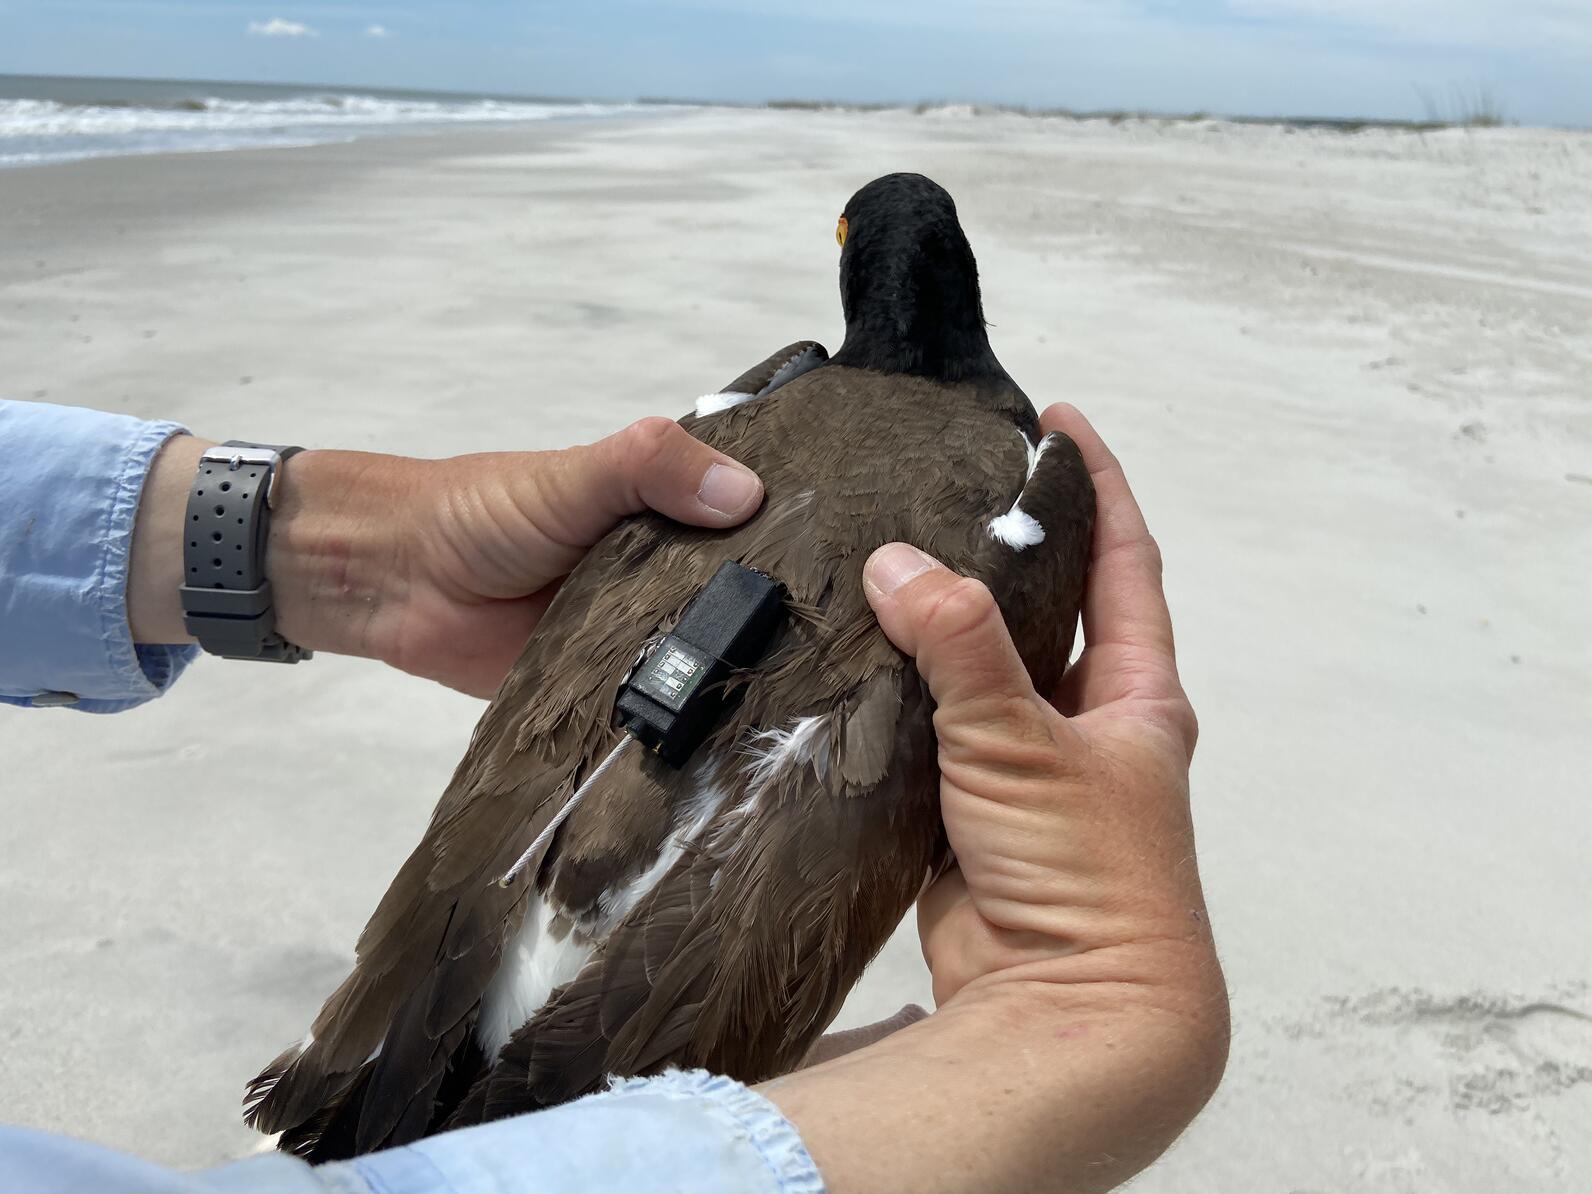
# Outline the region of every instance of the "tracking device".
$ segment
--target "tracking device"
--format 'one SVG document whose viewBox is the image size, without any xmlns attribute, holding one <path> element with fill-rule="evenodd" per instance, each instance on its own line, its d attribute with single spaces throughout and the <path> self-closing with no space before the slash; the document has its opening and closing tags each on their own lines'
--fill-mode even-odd
<svg viewBox="0 0 1592 1194">
<path fill-rule="evenodd" d="M 620 725 L 672 767 L 681 768 L 714 728 L 728 699 L 727 682 L 735 672 L 754 666 L 766 651 L 785 618 L 785 590 L 779 582 L 759 572 L 728 560 L 686 607 L 673 630 L 663 637 L 633 672 L 619 694 L 615 709 Z"/>
<path fill-rule="evenodd" d="M 777 580 L 728 560 L 687 605 L 673 630 L 656 643 L 632 672 L 618 695 L 614 714 L 627 732 L 595 767 L 497 883 L 506 889 L 542 853 L 556 832 L 605 771 L 636 741 L 676 769 L 682 767 L 715 727 L 731 696 L 727 683 L 736 673 L 754 665 L 762 658 L 785 619 L 785 589 Z"/>
</svg>

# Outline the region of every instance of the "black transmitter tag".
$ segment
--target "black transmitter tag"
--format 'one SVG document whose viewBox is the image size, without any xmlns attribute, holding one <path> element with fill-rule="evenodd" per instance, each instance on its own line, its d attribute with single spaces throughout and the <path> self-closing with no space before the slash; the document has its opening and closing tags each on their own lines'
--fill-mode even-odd
<svg viewBox="0 0 1592 1194">
<path fill-rule="evenodd" d="M 628 731 L 671 766 L 681 768 L 716 725 L 726 705 L 726 680 L 735 672 L 754 666 L 761 658 L 785 619 L 784 589 L 777 581 L 734 562 L 726 562 L 686 607 L 673 631 L 662 639 L 630 677 L 620 694 L 615 708 L 619 721 Z"/>
</svg>

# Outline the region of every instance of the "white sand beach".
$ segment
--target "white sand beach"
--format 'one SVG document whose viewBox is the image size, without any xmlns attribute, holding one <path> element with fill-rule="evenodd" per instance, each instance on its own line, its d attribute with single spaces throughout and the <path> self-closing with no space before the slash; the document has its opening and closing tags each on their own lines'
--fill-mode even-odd
<svg viewBox="0 0 1592 1194">
<path fill-rule="evenodd" d="M 0 172 L 0 393 L 178 419 L 208 435 L 422 454 L 558 446 L 599 436 L 645 413 L 676 414 L 782 344 L 808 335 L 839 345 L 833 219 L 856 186 L 892 169 L 925 171 L 953 191 L 980 262 L 995 351 L 1038 404 L 1067 399 L 1085 409 L 1121 457 L 1163 548 L 1183 667 L 1204 730 L 1193 776 L 1201 863 L 1234 1004 L 1234 1051 L 1224 1087 L 1184 1140 L 1134 1187 L 1153 1192 L 1557 1192 L 1592 1189 L 1592 195 L 1592 135 L 1518 129 L 1354 133 L 1203 123 L 1077 121 L 995 114 L 703 111 L 271 150 L 105 160 Z M 188 1167 L 235 1158 L 256 1146 L 237 1116 L 243 1082 L 307 1026 L 463 750 L 481 704 L 366 662 L 324 657 L 294 669 L 202 661 L 165 700 L 115 718 L 0 709 L 0 1120 L 50 1128 Z M 867 1022 L 929 994 L 909 925 L 855 993 L 843 1023 Z M 237 782 L 215 789 L 220 759 Z"/>
</svg>

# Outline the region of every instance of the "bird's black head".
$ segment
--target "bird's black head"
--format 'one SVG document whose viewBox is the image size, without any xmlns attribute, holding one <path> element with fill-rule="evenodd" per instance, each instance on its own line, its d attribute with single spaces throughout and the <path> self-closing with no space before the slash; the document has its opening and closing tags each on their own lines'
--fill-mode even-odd
<svg viewBox="0 0 1592 1194">
<path fill-rule="evenodd" d="M 899 173 L 878 178 L 858 191 L 847 204 L 835 232 L 841 245 L 840 282 L 847 337 L 833 363 L 954 381 L 1000 371 L 986 336 L 975 259 L 958 221 L 954 200 L 943 188 L 921 174 Z"/>
</svg>

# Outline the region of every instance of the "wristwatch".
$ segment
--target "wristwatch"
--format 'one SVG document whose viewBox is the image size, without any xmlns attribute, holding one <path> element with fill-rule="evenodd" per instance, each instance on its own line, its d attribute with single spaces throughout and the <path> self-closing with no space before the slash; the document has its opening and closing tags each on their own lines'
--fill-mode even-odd
<svg viewBox="0 0 1592 1194">
<path fill-rule="evenodd" d="M 229 658 L 291 663 L 312 657 L 312 652 L 292 644 L 277 633 L 271 585 L 263 573 L 272 504 L 284 462 L 303 448 L 232 441 L 203 452 L 188 499 L 184 541 L 185 582 L 180 589 L 185 626 L 206 652 Z"/>
</svg>

